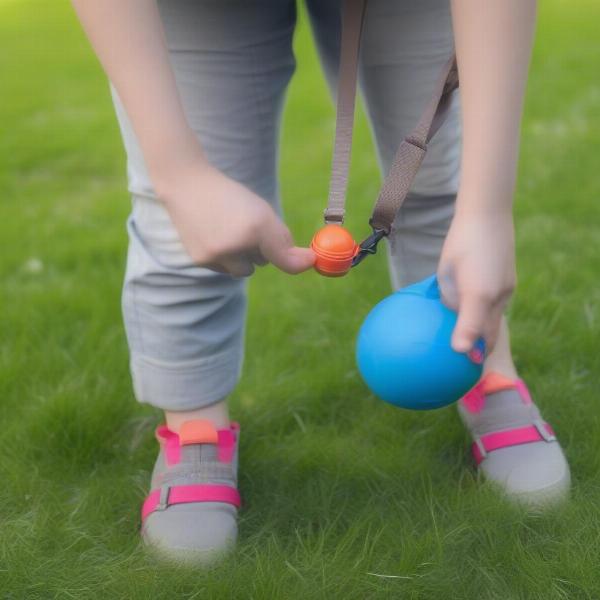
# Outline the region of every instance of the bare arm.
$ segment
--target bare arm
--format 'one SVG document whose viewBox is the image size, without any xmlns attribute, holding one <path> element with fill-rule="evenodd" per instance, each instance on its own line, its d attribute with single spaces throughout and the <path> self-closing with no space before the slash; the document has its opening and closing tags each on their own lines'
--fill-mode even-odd
<svg viewBox="0 0 600 600">
<path fill-rule="evenodd" d="M 445 242 L 438 270 L 443 295 L 450 304 L 458 308 L 459 318 L 453 337 L 453 347 L 459 351 L 468 351 L 478 337 L 485 336 L 490 350 L 494 345 L 505 306 L 512 293 L 516 280 L 512 207 L 517 165 L 520 127 L 524 94 L 535 26 L 536 0 L 452 0 L 452 15 L 461 85 L 463 136 L 461 179 L 456 206 L 456 212 Z"/>
<path fill-rule="evenodd" d="M 463 148 L 461 178 L 460 210 L 505 210 L 511 207 L 516 172 L 523 101 L 534 31 L 536 7 L 536 0 L 452 0 L 452 11 L 457 57 L 460 70 L 463 129 Z"/>
<path fill-rule="evenodd" d="M 227 177 L 209 164 L 195 135 L 187 123 L 170 63 L 162 24 L 155 0 L 71 0 L 78 16 L 106 73 L 116 89 L 135 131 L 156 192 L 165 205 L 189 255 L 199 264 L 237 276 L 247 276 L 253 272 L 254 266 L 270 262 L 288 273 L 298 273 L 311 267 L 314 261 L 312 250 L 294 247 L 290 233 L 267 202 L 239 183 Z"/>
<path fill-rule="evenodd" d="M 173 73 L 167 53 L 164 33 L 155 0 L 71 0 L 93 47 L 106 73 L 115 87 L 131 121 L 155 185 L 162 188 L 162 179 L 182 161 L 192 162 L 202 157 L 201 147 L 187 123 L 177 90 Z"/>
</svg>

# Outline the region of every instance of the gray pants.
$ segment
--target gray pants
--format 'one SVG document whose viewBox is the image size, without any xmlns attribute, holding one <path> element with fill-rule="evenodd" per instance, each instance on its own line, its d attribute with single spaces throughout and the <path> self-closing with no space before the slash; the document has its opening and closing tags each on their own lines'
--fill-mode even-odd
<svg viewBox="0 0 600 600">
<path fill-rule="evenodd" d="M 245 282 L 196 266 L 187 255 L 165 209 L 154 193 L 136 137 L 118 98 L 113 94 L 128 159 L 129 189 L 132 195 L 132 212 L 128 221 L 129 251 L 123 294 L 124 319 L 131 353 L 131 367 L 136 399 L 166 410 L 187 410 L 203 407 L 226 397 L 237 384 L 243 359 L 243 337 L 246 306 Z M 291 46 L 296 17 L 295 0 L 158 0 L 172 62 L 187 117 L 211 163 L 278 207 L 277 152 L 280 120 L 286 88 L 296 66 Z M 382 171 L 386 173 L 399 142 L 417 120 L 429 96 L 438 72 L 452 51 L 453 41 L 448 0 L 369 0 L 360 70 L 361 89 L 375 138 Z M 412 192 L 399 215 L 390 266 L 393 284 L 397 287 L 433 273 L 452 214 L 458 179 L 460 132 L 458 106 L 454 106 L 449 118 L 432 143 Z M 340 0 L 306 0 L 314 35 L 329 84 L 335 86 L 340 34 Z"/>
</svg>

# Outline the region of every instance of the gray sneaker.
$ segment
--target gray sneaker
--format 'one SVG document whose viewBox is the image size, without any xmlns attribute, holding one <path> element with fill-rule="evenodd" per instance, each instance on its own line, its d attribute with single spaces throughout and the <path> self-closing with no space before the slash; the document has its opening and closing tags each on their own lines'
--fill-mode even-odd
<svg viewBox="0 0 600 600">
<path fill-rule="evenodd" d="M 476 462 L 487 479 L 497 484 L 511 499 L 520 501 L 534 508 L 542 508 L 565 499 L 568 495 L 570 484 L 570 474 L 569 467 L 559 443 L 551 426 L 543 420 L 539 410 L 532 400 L 526 385 L 521 379 L 512 380 L 498 373 L 492 372 L 486 374 L 478 384 L 459 401 L 458 408 L 461 419 L 473 437 L 472 451 Z"/>
<path fill-rule="evenodd" d="M 241 502 L 237 487 L 238 446 L 240 429 L 238 423 L 232 423 L 228 429 L 217 430 L 211 422 L 206 420 L 190 420 L 183 424 L 178 435 L 165 425 L 158 426 L 155 435 L 160 444 L 160 451 L 152 473 L 151 490 L 142 507 L 142 537 L 145 543 L 161 558 L 181 563 L 210 566 L 234 547 L 237 536 L 237 511 Z"/>
</svg>

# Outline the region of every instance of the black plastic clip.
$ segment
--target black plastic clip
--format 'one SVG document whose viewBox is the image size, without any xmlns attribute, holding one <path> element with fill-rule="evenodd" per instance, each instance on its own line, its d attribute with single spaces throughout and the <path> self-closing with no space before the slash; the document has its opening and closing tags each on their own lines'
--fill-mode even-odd
<svg viewBox="0 0 600 600">
<path fill-rule="evenodd" d="M 352 263 L 352 267 L 354 267 L 361 263 L 368 255 L 376 254 L 377 246 L 380 240 L 387 236 L 387 232 L 383 229 L 373 228 L 373 233 L 360 244 L 359 251 L 353 259 Z"/>
</svg>

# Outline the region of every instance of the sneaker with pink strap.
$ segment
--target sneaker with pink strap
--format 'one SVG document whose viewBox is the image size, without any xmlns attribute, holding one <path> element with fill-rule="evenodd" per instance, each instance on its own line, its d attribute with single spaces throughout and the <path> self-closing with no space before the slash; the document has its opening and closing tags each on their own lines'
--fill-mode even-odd
<svg viewBox="0 0 600 600">
<path fill-rule="evenodd" d="M 233 422 L 228 429 L 217 430 L 211 422 L 206 420 L 192 420 L 184 423 L 178 434 L 172 431 L 164 424 L 156 428 L 155 435 L 160 444 L 160 451 L 152 473 L 151 490 L 142 507 L 142 535 L 144 542 L 161 557 L 179 562 L 207 565 L 214 562 L 234 546 L 237 536 L 237 511 L 241 502 L 237 487 L 237 476 L 239 425 Z"/>
<path fill-rule="evenodd" d="M 567 498 L 570 486 L 570 473 L 568 464 L 551 426 L 543 420 L 539 410 L 533 401 L 526 385 L 521 379 L 513 380 L 495 372 L 489 372 L 459 401 L 458 408 L 461 419 L 473 437 L 472 451 L 476 462 L 487 479 L 499 485 L 509 497 L 533 506 L 545 506 Z"/>
</svg>

